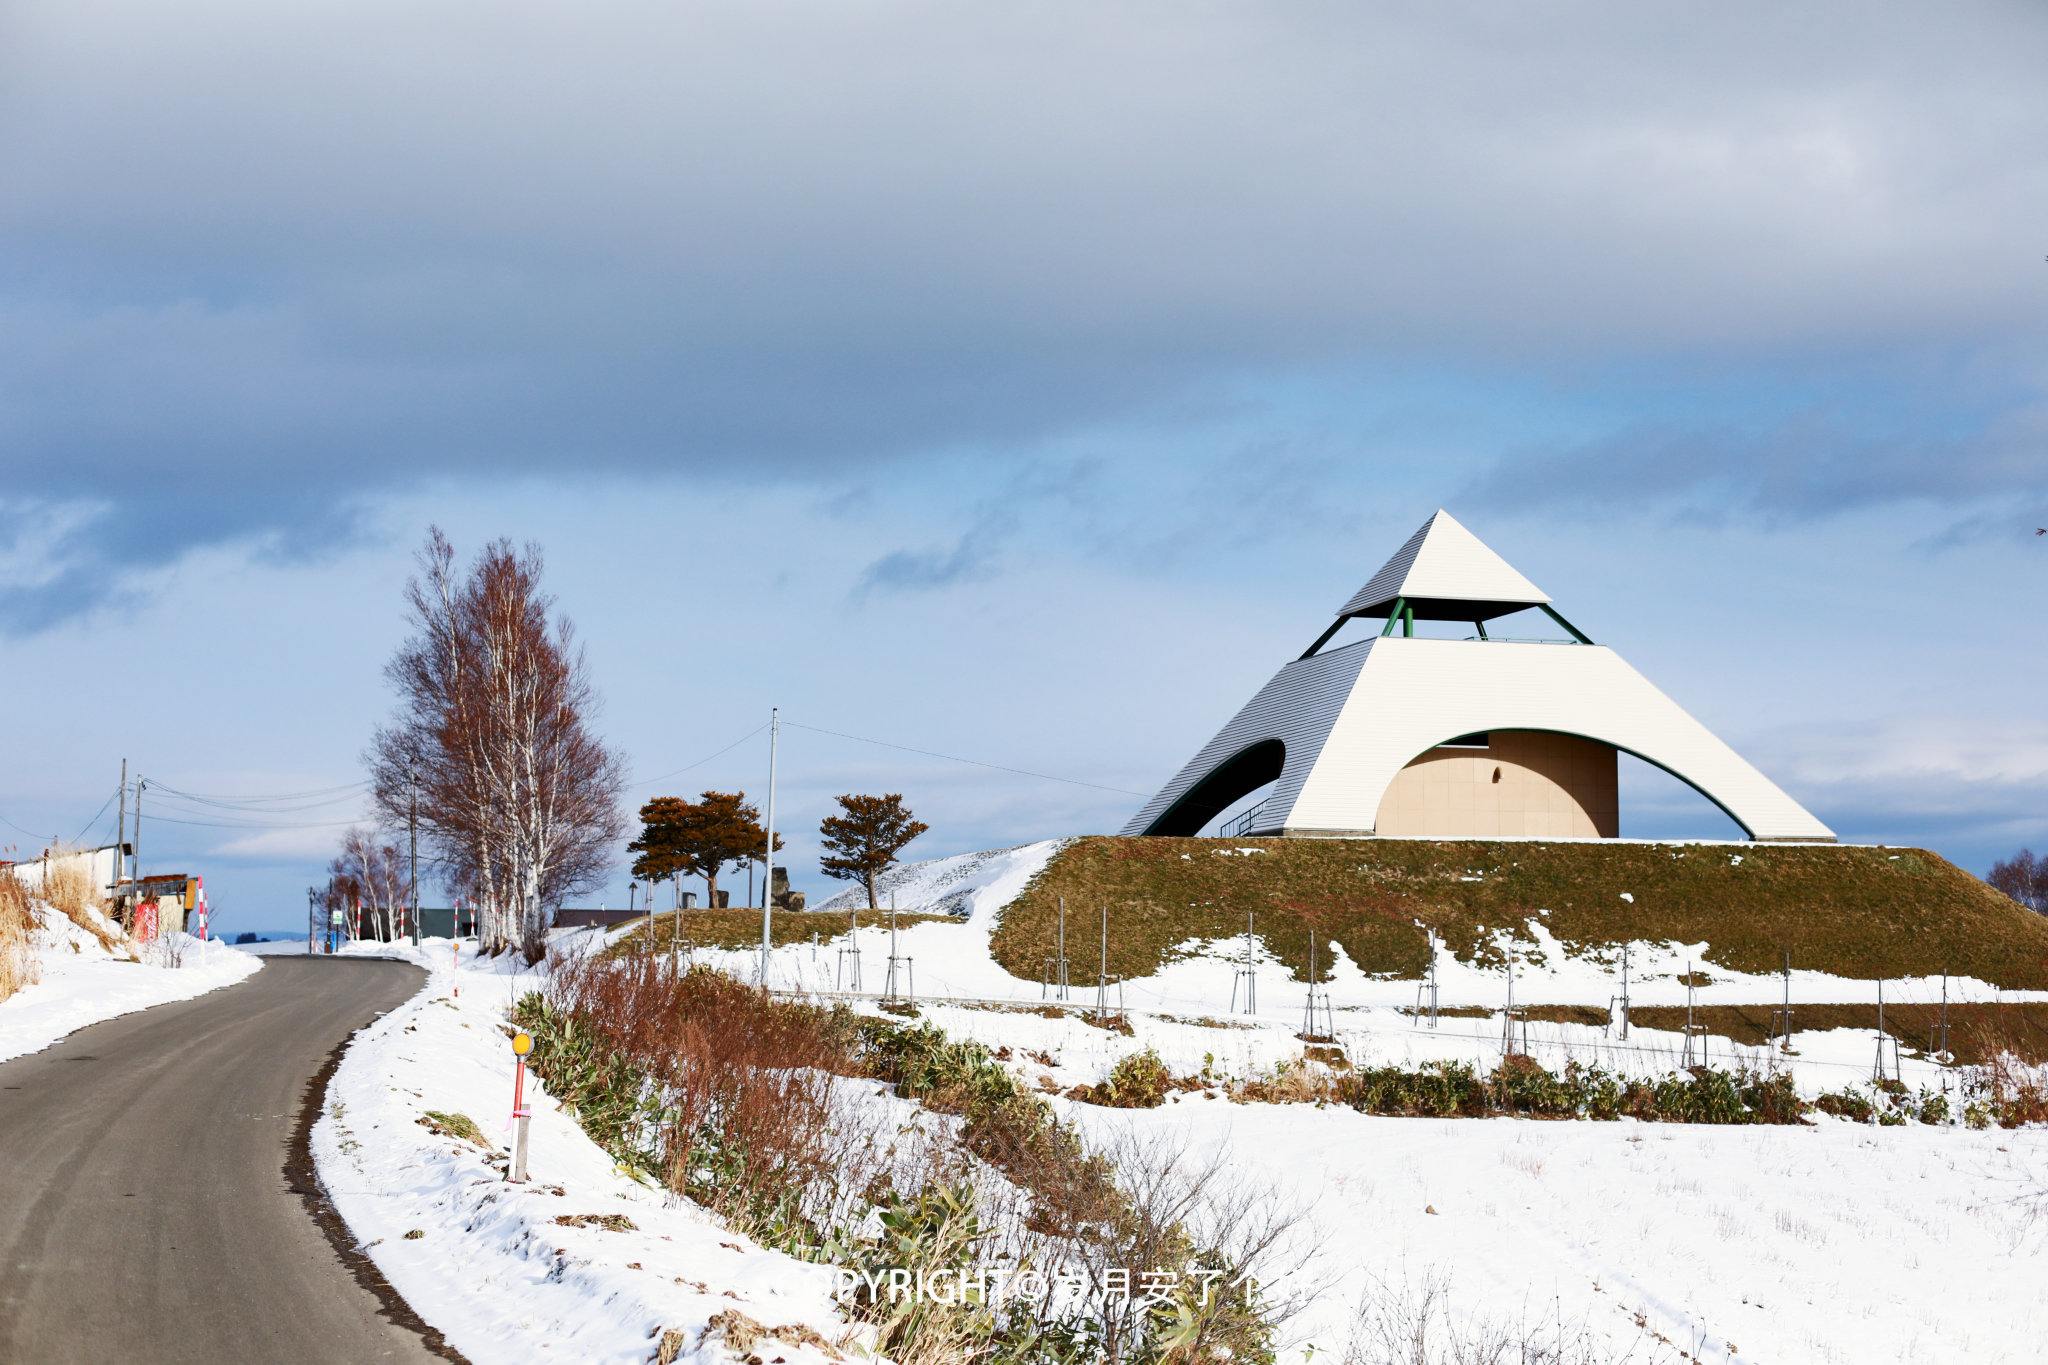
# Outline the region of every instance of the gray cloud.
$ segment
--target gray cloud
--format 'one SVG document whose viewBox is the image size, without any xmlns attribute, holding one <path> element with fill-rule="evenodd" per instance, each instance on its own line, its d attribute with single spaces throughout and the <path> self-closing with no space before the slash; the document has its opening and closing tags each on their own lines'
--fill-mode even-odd
<svg viewBox="0 0 2048 1365">
<path fill-rule="evenodd" d="M 857 601 L 878 590 L 914 590 L 942 588 L 985 578 L 992 572 L 992 549 L 985 534 L 971 533 L 961 536 L 950 550 L 896 551 L 879 558 L 862 569 L 853 594 Z"/>
<path fill-rule="evenodd" d="M 2024 5 L 1745 5 L 1649 18 L 1620 4 L 1162 7 L 1141 4 L 849 9 L 809 0 L 517 10 L 466 0 L 425 9 L 400 3 L 79 7 L 34 0 L 0 18 L 0 433 L 11 498 L 110 505 L 22 580 L 17 624 L 56 617 L 180 546 L 232 538 L 308 545 L 349 534 L 349 500 L 435 478 L 681 474 L 710 479 L 832 478 L 967 443 L 986 452 L 1140 412 L 1235 377 L 1372 355 L 1562 377 L 1617 355 L 1793 356 L 2038 338 L 2048 17 Z M 1638 487 L 1698 488 L 1713 436 L 1680 428 L 1649 456 L 1581 450 L 1502 475 L 1496 493 L 1628 467 Z M 1802 507 L 1907 482 L 1905 450 L 1894 473 L 1856 474 L 1863 454 L 1797 462 L 1761 495 Z M 959 549 L 873 572 L 944 577 Z M 167 509 L 187 516 L 174 541 L 132 533 Z M 1756 478 L 1793 441 L 1743 456 Z"/>
<path fill-rule="evenodd" d="M 1856 388 L 1786 413 L 1767 411 L 1754 417 L 1744 409 L 1785 406 L 1782 394 L 1759 403 L 1751 385 L 1730 381 L 1721 393 L 1723 413 L 1695 413 L 1628 422 L 1621 430 L 1580 443 L 1513 452 L 1468 484 L 1462 496 L 1480 505 L 1502 510 L 1656 504 L 1683 506 L 1696 515 L 1721 511 L 1801 518 L 1836 514 L 1874 505 L 1907 502 L 1957 506 L 1988 499 L 2048 502 L 2048 394 L 2041 391 L 1983 395 L 1964 379 L 1947 386 L 1890 384 L 1886 366 L 1873 364 Z M 1971 517 L 1961 534 L 1983 530 L 1983 517 Z"/>
</svg>

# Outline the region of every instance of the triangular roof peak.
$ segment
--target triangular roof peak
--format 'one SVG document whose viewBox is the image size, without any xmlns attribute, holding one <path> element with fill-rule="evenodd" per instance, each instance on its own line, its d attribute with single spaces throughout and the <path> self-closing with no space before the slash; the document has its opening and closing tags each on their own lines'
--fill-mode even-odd
<svg viewBox="0 0 2048 1365">
<path fill-rule="evenodd" d="M 1339 616 L 1388 617 L 1395 601 L 1402 598 L 1418 619 L 1482 621 L 1552 600 L 1444 510 L 1439 509 L 1339 611 Z"/>
</svg>

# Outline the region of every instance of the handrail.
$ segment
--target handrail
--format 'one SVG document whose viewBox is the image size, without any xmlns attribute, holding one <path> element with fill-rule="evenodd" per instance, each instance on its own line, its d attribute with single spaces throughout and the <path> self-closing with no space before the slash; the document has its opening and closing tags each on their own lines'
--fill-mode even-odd
<svg viewBox="0 0 2048 1365">
<path fill-rule="evenodd" d="M 1227 838 L 1243 837 L 1255 824 L 1269 802 L 1270 797 L 1253 806 L 1220 827 L 1218 837 Z"/>
<path fill-rule="evenodd" d="M 1575 640 L 1544 637 L 1505 637 L 1484 635 L 1462 637 L 1462 642 L 1505 643 L 1531 643 L 1569 645 L 1581 643 Z"/>
</svg>

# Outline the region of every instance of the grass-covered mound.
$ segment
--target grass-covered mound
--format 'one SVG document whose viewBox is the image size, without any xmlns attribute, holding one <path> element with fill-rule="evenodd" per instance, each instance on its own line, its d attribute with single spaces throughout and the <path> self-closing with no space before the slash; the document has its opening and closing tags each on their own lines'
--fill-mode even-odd
<svg viewBox="0 0 2048 1365">
<path fill-rule="evenodd" d="M 735 949 L 758 948 L 761 940 L 762 914 L 760 907 L 717 910 L 689 909 L 679 912 L 661 912 L 637 923 L 612 946 L 611 952 L 634 953 L 650 947 L 665 952 L 670 946 Z M 809 943 L 814 935 L 827 942 L 846 933 L 850 923 L 847 915 L 776 911 L 771 920 L 771 942 L 776 948 Z M 959 923 L 950 916 L 900 912 L 896 921 L 900 928 L 928 922 Z M 888 911 L 860 910 L 860 923 L 863 930 L 889 926 Z"/>
<path fill-rule="evenodd" d="M 1066 898 L 1068 955 L 1078 973 L 1097 961 L 1100 906 L 1109 906 L 1109 971 L 1130 977 L 1156 973 L 1188 939 L 1220 940 L 1244 934 L 1246 912 L 1256 912 L 1258 934 L 1300 981 L 1307 977 L 1310 937 L 1335 942 L 1369 974 L 1417 979 L 1427 966 L 1426 924 L 1461 961 L 1502 966 L 1487 931 L 1503 930 L 1535 946 L 1526 923 L 1538 916 L 1568 954 L 1610 963 L 1624 940 L 1708 942 L 1705 964 L 1743 973 L 1773 973 L 1789 949 L 1795 968 L 1861 979 L 1940 974 L 1972 975 L 2006 989 L 2048 989 L 2048 922 L 1937 855 L 1921 850 L 1840 846 L 1706 845 L 1334 839 L 1244 839 L 1086 837 L 1063 848 L 1020 897 L 1004 910 L 991 950 L 1007 971 L 1035 980 L 1054 951 L 1058 901 Z"/>
</svg>

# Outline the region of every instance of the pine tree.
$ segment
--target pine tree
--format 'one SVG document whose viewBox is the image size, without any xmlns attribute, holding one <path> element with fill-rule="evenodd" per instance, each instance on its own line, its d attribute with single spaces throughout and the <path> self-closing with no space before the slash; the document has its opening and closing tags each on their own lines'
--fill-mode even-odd
<svg viewBox="0 0 2048 1365">
<path fill-rule="evenodd" d="M 837 798 L 844 815 L 826 817 L 819 826 L 823 845 L 830 855 L 819 860 L 821 869 L 828 877 L 865 883 L 871 909 L 878 909 L 876 877 L 897 861 L 898 851 L 930 828 L 912 817 L 912 813 L 903 807 L 901 794 L 874 796 L 848 794 Z"/>
<path fill-rule="evenodd" d="M 766 836 L 757 808 L 745 802 L 743 793 L 704 792 L 696 804 L 679 798 L 656 798 L 641 807 L 642 833 L 626 847 L 638 856 L 631 867 L 635 875 L 655 883 L 682 876 L 703 876 L 707 885 L 707 906 L 716 906 L 718 877 L 729 864 L 738 868 L 762 859 Z M 780 851 L 784 841 L 777 835 L 776 848 Z"/>
</svg>

